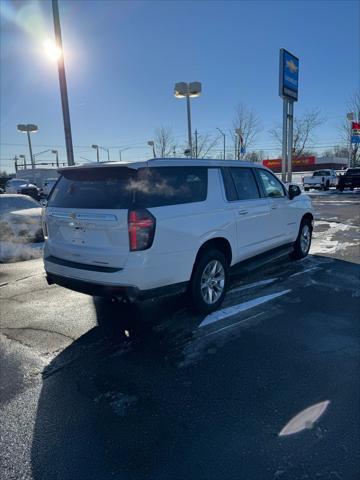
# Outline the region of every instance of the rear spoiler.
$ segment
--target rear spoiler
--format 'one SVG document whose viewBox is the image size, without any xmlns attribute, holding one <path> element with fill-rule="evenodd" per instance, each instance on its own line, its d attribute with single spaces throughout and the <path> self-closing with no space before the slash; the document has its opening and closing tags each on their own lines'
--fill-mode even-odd
<svg viewBox="0 0 360 480">
<path fill-rule="evenodd" d="M 64 172 L 83 170 L 91 170 L 101 168 L 127 168 L 136 170 L 140 168 L 145 168 L 149 165 L 148 161 L 144 161 L 140 162 L 110 162 L 102 163 L 100 162 L 88 163 L 60 168 L 56 171 L 61 174 Z"/>
</svg>

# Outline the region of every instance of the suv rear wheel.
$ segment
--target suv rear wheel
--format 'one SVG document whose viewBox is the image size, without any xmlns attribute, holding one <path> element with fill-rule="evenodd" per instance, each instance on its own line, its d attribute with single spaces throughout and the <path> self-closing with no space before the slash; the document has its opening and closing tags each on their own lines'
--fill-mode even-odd
<svg viewBox="0 0 360 480">
<path fill-rule="evenodd" d="M 308 218 L 304 218 L 301 223 L 298 236 L 296 241 L 294 245 L 294 250 L 291 256 L 295 259 L 300 259 L 306 256 L 310 250 L 312 235 L 312 223 Z"/>
<path fill-rule="evenodd" d="M 227 260 L 224 254 L 218 250 L 208 250 L 202 254 L 195 265 L 191 280 L 189 290 L 193 306 L 198 312 L 209 313 L 217 309 L 222 302 L 225 296 L 229 279 L 229 268 Z"/>
</svg>

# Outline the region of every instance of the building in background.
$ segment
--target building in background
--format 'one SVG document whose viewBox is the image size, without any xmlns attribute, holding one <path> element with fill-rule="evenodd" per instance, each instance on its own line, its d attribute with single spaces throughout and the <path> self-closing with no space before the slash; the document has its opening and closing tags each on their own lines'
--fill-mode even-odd
<svg viewBox="0 0 360 480">
<path fill-rule="evenodd" d="M 348 164 L 348 158 L 332 157 L 325 157 L 307 156 L 309 157 L 292 158 L 292 171 L 296 172 L 313 171 L 322 168 L 338 170 L 342 170 L 347 168 Z M 275 173 L 281 173 L 281 158 L 276 159 L 267 159 L 263 160 L 263 165 L 269 168 Z"/>
</svg>

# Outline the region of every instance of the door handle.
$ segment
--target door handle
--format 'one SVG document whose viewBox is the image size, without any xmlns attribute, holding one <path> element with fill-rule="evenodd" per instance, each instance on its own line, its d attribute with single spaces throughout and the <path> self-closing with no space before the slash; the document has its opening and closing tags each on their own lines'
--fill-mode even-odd
<svg viewBox="0 0 360 480">
<path fill-rule="evenodd" d="M 249 211 L 243 210 L 239 210 L 238 213 L 240 215 L 246 215 L 248 212 Z"/>
</svg>

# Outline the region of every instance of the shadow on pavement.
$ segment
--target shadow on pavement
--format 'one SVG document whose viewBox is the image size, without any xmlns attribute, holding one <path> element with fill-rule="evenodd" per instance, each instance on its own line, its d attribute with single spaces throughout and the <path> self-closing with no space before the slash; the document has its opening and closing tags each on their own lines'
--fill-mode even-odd
<svg viewBox="0 0 360 480">
<path fill-rule="evenodd" d="M 272 309 L 268 308 L 266 320 L 219 344 L 216 338 L 206 345 L 202 356 L 189 365 L 182 364 L 185 348 L 193 339 L 193 333 L 202 318 L 190 315 L 185 308 L 183 296 L 136 306 L 115 304 L 98 299 L 94 300 L 98 324 L 57 356 L 43 372 L 43 385 L 39 400 L 32 449 L 33 478 L 37 480 L 118 480 L 246 479 L 354 478 L 359 462 L 359 441 L 357 433 L 359 424 L 358 345 L 353 338 L 359 331 L 356 316 L 358 298 L 350 295 L 359 267 L 334 259 L 325 281 L 302 287 L 300 278 L 296 298 L 281 301 Z M 279 437 L 279 433 L 297 413 L 323 402 L 329 405 L 321 420 L 303 431 L 288 437 Z M 330 287 L 340 279 L 343 288 L 334 295 Z"/>
</svg>

